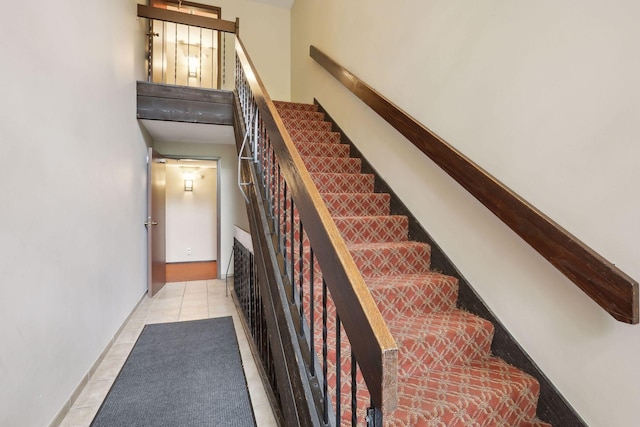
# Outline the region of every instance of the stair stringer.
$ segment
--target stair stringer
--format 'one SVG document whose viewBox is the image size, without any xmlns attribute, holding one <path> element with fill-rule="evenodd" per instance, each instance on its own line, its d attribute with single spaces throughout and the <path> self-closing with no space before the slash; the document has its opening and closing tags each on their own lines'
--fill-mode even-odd
<svg viewBox="0 0 640 427">
<path fill-rule="evenodd" d="M 371 164 L 362 154 L 316 98 L 314 102 L 318 107 L 318 111 L 325 114 L 324 120 L 332 124 L 332 131 L 340 133 L 341 143 L 349 145 L 350 149 L 350 157 L 361 159 L 361 173 L 374 175 L 374 193 L 388 193 L 391 198 L 390 203 L 391 215 L 405 215 L 409 220 L 409 240 L 431 244 L 431 268 L 443 274 L 458 278 L 459 288 L 457 307 L 488 320 L 494 325 L 494 335 L 491 347 L 491 353 L 537 379 L 540 385 L 540 392 L 536 414 L 538 418 L 556 426 L 571 427 L 587 427 L 586 423 L 566 400 L 531 357 L 519 344 L 444 252 L 438 244 L 413 215 L 402 201 Z"/>
</svg>

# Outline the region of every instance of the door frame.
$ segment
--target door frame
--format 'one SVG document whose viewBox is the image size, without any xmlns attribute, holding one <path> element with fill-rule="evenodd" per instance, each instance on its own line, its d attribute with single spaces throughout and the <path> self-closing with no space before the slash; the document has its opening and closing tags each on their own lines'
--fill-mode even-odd
<svg viewBox="0 0 640 427">
<path fill-rule="evenodd" d="M 178 160 L 182 159 L 187 160 L 191 160 L 216 161 L 216 242 L 216 259 L 217 278 L 221 279 L 221 267 L 223 263 L 221 261 L 221 222 L 220 218 L 221 202 L 221 177 L 220 164 L 221 158 L 218 156 L 204 156 L 182 155 L 167 155 L 163 154 L 162 156 L 167 159 Z"/>
</svg>

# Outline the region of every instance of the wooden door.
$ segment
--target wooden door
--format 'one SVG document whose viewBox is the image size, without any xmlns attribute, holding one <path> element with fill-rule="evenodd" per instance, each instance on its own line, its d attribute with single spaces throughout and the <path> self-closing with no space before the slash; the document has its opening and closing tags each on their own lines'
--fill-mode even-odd
<svg viewBox="0 0 640 427">
<path fill-rule="evenodd" d="M 166 182 L 165 159 L 154 150 L 149 147 L 148 158 L 148 167 L 147 172 L 148 176 L 147 197 L 147 220 L 145 223 L 147 230 L 148 274 L 148 292 L 149 298 L 153 296 L 166 284 L 166 242 L 165 235 L 166 231 L 165 212 L 165 198 Z"/>
</svg>

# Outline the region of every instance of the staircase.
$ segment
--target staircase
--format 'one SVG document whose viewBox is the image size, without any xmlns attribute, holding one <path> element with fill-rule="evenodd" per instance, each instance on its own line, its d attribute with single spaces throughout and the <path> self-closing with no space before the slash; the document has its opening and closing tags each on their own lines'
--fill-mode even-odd
<svg viewBox="0 0 640 427">
<path fill-rule="evenodd" d="M 430 247 L 426 243 L 408 241 L 408 218 L 390 214 L 390 198 L 388 194 L 374 193 L 374 176 L 361 173 L 360 159 L 349 157 L 349 146 L 340 143 L 341 135 L 331 131 L 331 123 L 326 121 L 315 105 L 274 101 L 286 127 L 327 206 L 399 347 L 398 387 L 399 405 L 393 413 L 384 413 L 384 425 L 389 426 L 466 426 L 542 427 L 550 425 L 535 418 L 540 386 L 537 380 L 491 354 L 490 348 L 493 337 L 493 325 L 488 321 L 456 308 L 458 289 L 457 279 L 430 270 Z M 321 283 L 314 283 L 314 300 L 320 304 Z M 341 424 L 350 425 L 350 414 L 346 410 Z M 330 374 L 329 381 L 336 388 L 335 374 Z M 364 414 L 358 413 L 358 424 L 364 424 Z M 343 379 L 348 377 L 348 367 L 344 368 Z M 358 400 L 364 399 L 359 390 Z"/>
</svg>

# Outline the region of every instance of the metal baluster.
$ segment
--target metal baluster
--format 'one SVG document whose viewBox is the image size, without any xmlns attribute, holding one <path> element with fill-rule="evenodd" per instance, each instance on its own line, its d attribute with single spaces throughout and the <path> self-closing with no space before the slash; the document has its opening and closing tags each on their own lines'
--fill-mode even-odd
<svg viewBox="0 0 640 427">
<path fill-rule="evenodd" d="M 304 284 L 304 233 L 303 224 L 301 218 L 299 218 L 299 272 L 299 297 L 300 303 L 299 307 L 300 323 L 300 335 L 304 337 L 304 307 L 303 300 L 304 292 L 303 288 Z"/>
<path fill-rule="evenodd" d="M 351 419 L 352 427 L 357 427 L 357 365 L 355 356 L 352 350 L 351 352 Z"/>
<path fill-rule="evenodd" d="M 271 149 L 271 155 L 272 157 L 270 174 L 272 178 L 270 184 L 269 190 L 272 195 L 271 199 L 271 203 L 269 205 L 269 213 L 273 218 L 275 215 L 275 207 L 276 185 L 276 165 L 277 159 L 275 154 L 275 150 Z"/>
<path fill-rule="evenodd" d="M 309 360 L 310 372 L 311 376 L 315 377 L 315 365 L 314 361 L 315 347 L 315 334 L 314 311 L 315 307 L 314 300 L 314 254 L 313 249 L 314 248 L 310 247 L 310 287 L 309 291 L 310 307 L 309 323 L 310 327 L 310 350 L 309 354 L 310 356 Z"/>
<path fill-rule="evenodd" d="M 267 200 L 267 207 L 269 213 L 271 209 L 271 178 L 272 178 L 270 173 L 272 157 L 271 153 L 272 149 L 273 148 L 269 147 L 266 169 L 265 174 L 266 172 L 266 180 L 265 193 Z"/>
<path fill-rule="evenodd" d="M 294 266 L 294 243 L 295 245 L 294 238 L 294 214 L 295 208 L 293 198 L 291 198 L 290 222 L 291 226 L 290 227 L 290 237 L 291 245 L 290 249 L 291 255 L 291 275 L 290 279 L 292 288 L 291 290 L 292 299 L 295 293 L 293 286 L 294 282 L 293 278 L 294 274 L 293 270 Z"/>
<path fill-rule="evenodd" d="M 329 407 L 328 384 L 327 378 L 328 372 L 327 349 L 327 285 L 323 277 L 322 290 L 322 338 L 323 374 L 323 420 L 325 424 L 329 422 Z"/>
<path fill-rule="evenodd" d="M 288 204 L 287 197 L 287 183 L 285 179 L 284 184 L 284 189 L 283 191 L 284 195 L 283 218 L 282 225 L 283 229 L 281 246 L 283 254 L 283 258 L 285 262 L 285 274 L 286 272 L 287 250 L 286 240 L 287 230 L 287 208 Z"/>
<path fill-rule="evenodd" d="M 276 231 L 278 246 L 280 241 L 280 237 L 281 211 L 281 179 L 282 181 L 281 174 L 281 169 L 278 163 L 277 170 L 277 222 L 273 224 L 275 229 L 276 227 Z"/>
<path fill-rule="evenodd" d="M 336 412 L 335 410 L 336 418 L 336 426 L 340 426 L 341 414 L 341 327 L 340 318 L 338 314 L 336 314 L 336 364 L 335 368 L 336 372 Z"/>
</svg>

